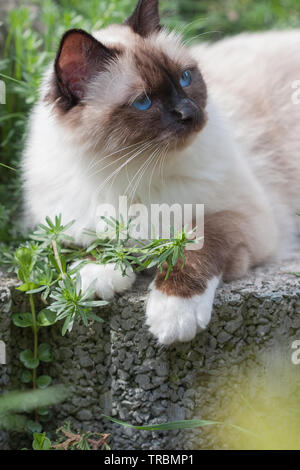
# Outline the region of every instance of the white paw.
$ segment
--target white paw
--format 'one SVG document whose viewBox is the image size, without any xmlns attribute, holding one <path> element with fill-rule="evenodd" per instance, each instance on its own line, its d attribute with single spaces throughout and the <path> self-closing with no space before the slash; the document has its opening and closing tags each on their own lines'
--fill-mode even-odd
<svg viewBox="0 0 300 470">
<path fill-rule="evenodd" d="M 103 265 L 94 263 L 90 263 L 85 265 L 80 269 L 80 273 L 82 282 L 82 289 L 84 293 L 87 290 L 94 280 L 95 282 L 94 287 L 96 296 L 102 299 L 107 300 L 112 299 L 115 293 L 121 293 L 129 289 L 134 282 L 136 277 L 134 273 L 128 270 L 124 276 L 119 268 L 115 269 L 115 264 L 109 264 Z M 74 264 L 72 268 L 76 265 Z"/>
<path fill-rule="evenodd" d="M 168 345 L 177 341 L 189 341 L 193 339 L 198 331 L 206 328 L 210 320 L 213 304 L 216 289 L 220 281 L 220 277 L 215 277 L 208 281 L 206 290 L 203 294 L 194 296 L 190 298 L 186 298 L 174 296 L 169 296 L 165 294 L 153 287 L 148 299 L 146 311 L 146 323 L 149 327 L 152 334 L 157 338 L 160 343 Z"/>
</svg>

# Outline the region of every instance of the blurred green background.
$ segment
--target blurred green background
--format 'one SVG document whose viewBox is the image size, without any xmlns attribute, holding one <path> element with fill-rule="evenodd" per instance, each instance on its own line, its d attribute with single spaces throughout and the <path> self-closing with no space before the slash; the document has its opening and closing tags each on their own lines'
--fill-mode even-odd
<svg viewBox="0 0 300 470">
<path fill-rule="evenodd" d="M 89 30 L 98 29 L 113 22 L 122 22 L 124 18 L 130 14 L 136 4 L 136 0 L 7 0 L 0 0 L 0 71 L 0 79 L 5 80 L 7 91 L 7 103 L 0 105 L 0 243 L 6 244 L 19 238 L 20 190 L 20 175 L 18 169 L 19 159 L 24 143 L 28 113 L 37 96 L 37 90 L 41 75 L 46 65 L 53 58 L 60 37 L 66 29 L 77 27 Z M 162 23 L 172 28 L 180 29 L 185 37 L 193 41 L 206 40 L 214 40 L 243 31 L 252 31 L 264 29 L 294 27 L 300 27 L 300 0 L 259 0 L 171 0 L 161 0 Z M 14 169 L 6 168 L 2 165 L 6 165 Z"/>
</svg>

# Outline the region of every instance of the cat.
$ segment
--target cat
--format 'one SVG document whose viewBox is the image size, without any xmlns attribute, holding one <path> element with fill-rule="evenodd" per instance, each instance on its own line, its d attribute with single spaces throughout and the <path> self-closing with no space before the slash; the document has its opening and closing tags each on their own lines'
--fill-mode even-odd
<svg viewBox="0 0 300 470">
<path fill-rule="evenodd" d="M 187 251 L 185 267 L 179 262 L 166 281 L 166 271 L 158 272 L 151 286 L 146 308 L 146 323 L 160 344 L 192 340 L 198 331 L 205 329 L 210 321 L 216 289 L 222 280 L 230 281 L 245 275 L 250 268 L 287 253 L 297 234 L 296 212 L 300 207 L 300 108 L 292 102 L 292 82 L 300 78 L 300 31 L 267 32 L 241 35 L 210 44 L 200 44 L 187 49 L 180 35 L 166 30 L 161 24 L 157 0 L 139 0 L 133 14 L 121 25 L 112 25 L 92 35 L 82 30 L 68 30 L 62 38 L 55 60 L 46 72 L 40 91 L 40 96 L 30 118 L 29 133 L 22 161 L 24 180 L 24 209 L 27 227 L 33 227 L 47 217 L 62 213 L 64 221 L 77 220 L 69 232 L 78 244 L 84 245 L 88 242 L 83 229 L 96 227 L 97 209 L 101 203 L 117 204 L 118 198 L 130 189 L 134 202 L 155 203 L 205 204 L 204 245 L 201 250 Z M 130 288 L 136 277 L 129 271 L 125 277 L 111 265 L 101 265 L 90 262 L 81 269 L 84 290 L 96 279 L 96 294 L 106 300 Z M 164 180 L 152 164 L 143 172 L 146 160 L 153 157 L 155 151 L 164 156 Z M 142 176 L 133 191 L 130 181 L 134 181 L 139 169 Z"/>
</svg>

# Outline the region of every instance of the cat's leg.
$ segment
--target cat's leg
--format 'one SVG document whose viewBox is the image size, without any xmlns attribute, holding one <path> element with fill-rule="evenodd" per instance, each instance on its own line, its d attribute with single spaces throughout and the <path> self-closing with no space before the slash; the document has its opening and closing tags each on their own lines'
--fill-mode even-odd
<svg viewBox="0 0 300 470">
<path fill-rule="evenodd" d="M 152 284 L 146 311 L 146 322 L 154 336 L 163 344 L 170 344 L 176 341 L 188 341 L 194 338 L 197 332 L 207 326 L 210 320 L 216 288 L 222 278 L 226 280 L 232 280 L 244 276 L 250 267 L 264 261 L 273 254 L 277 244 L 276 229 L 269 214 L 260 213 L 247 218 L 243 215 L 235 212 L 226 211 L 205 217 L 204 234 L 204 244 L 202 249 L 197 251 L 186 251 L 186 261 L 183 268 L 180 259 L 166 281 L 165 277 L 167 266 L 162 273 L 158 273 Z"/>
<path fill-rule="evenodd" d="M 127 269 L 124 276 L 120 268 L 116 268 L 115 264 L 99 264 L 91 262 L 83 265 L 80 269 L 80 273 L 82 282 L 82 288 L 83 292 L 87 290 L 91 284 L 95 281 L 94 287 L 96 296 L 101 299 L 108 300 L 112 299 L 115 293 L 122 293 L 127 290 L 130 289 L 134 282 L 136 277 L 134 273 Z M 72 267 L 76 267 L 75 263 Z"/>
</svg>

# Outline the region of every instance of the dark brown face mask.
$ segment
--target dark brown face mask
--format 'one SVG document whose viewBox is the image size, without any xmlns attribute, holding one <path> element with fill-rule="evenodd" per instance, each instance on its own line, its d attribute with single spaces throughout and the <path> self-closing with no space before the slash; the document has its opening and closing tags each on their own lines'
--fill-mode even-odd
<svg viewBox="0 0 300 470">
<path fill-rule="evenodd" d="M 180 60 L 173 60 L 158 41 L 157 46 L 155 39 L 162 29 L 158 11 L 158 0 L 140 0 L 134 12 L 123 24 L 117 27 L 122 31 L 124 27 L 133 38 L 127 45 L 121 42 L 115 46 L 105 45 L 83 30 L 74 29 L 66 32 L 62 38 L 55 62 L 52 89 L 48 100 L 54 102 L 57 110 L 62 117 L 66 116 L 75 129 L 78 124 L 82 123 L 81 113 L 86 109 L 85 122 L 89 119 L 89 106 L 93 106 L 93 134 L 103 146 L 108 140 L 116 147 L 126 143 L 130 144 L 149 139 L 158 144 L 168 141 L 170 146 L 185 145 L 187 138 L 202 129 L 206 122 L 206 115 L 205 111 L 207 95 L 206 86 L 195 61 L 190 59 L 191 65 L 186 70 Z M 132 105 L 124 101 L 109 108 L 109 98 L 104 118 L 101 107 L 97 108 L 97 97 L 103 93 L 101 75 L 105 72 L 109 72 L 119 62 L 119 73 L 122 74 L 122 60 L 127 52 L 131 58 L 133 70 L 143 85 L 145 92 Z M 89 94 L 89 86 L 91 82 L 97 83 L 97 87 L 93 100 Z M 97 115 L 99 111 L 99 130 L 97 130 Z M 177 46 L 174 41 L 175 51 Z"/>
</svg>

